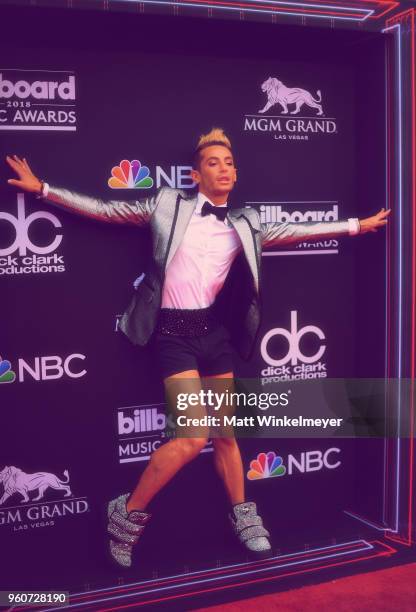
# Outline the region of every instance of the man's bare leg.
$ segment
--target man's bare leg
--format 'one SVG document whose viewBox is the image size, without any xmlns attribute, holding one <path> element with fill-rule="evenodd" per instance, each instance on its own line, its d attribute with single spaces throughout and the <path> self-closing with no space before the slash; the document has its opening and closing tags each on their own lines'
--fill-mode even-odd
<svg viewBox="0 0 416 612">
<path fill-rule="evenodd" d="M 233 505 L 241 503 L 245 501 L 244 483 L 244 474 L 243 465 L 239 448 L 231 427 L 227 430 L 223 430 L 218 436 L 212 438 L 214 450 L 214 462 L 216 470 L 223 482 L 230 502 Z M 203 377 L 207 380 L 208 384 L 212 383 L 215 387 L 219 386 L 221 391 L 228 389 L 231 393 L 234 389 L 233 376 L 233 372 Z M 225 414 L 231 414 L 226 410 L 221 410 L 221 417 Z M 218 383 L 214 382 L 220 379 Z"/>
<path fill-rule="evenodd" d="M 240 451 L 237 442 L 235 438 L 213 438 L 214 452 L 214 462 L 217 471 L 224 484 L 230 503 L 233 505 L 241 503 L 245 501 L 244 486 L 244 474 L 242 461 Z"/>
<path fill-rule="evenodd" d="M 144 510 L 152 499 L 175 475 L 182 467 L 197 456 L 205 445 L 208 439 L 208 428 L 199 428 L 196 432 L 196 437 L 182 437 L 174 439 L 163 445 L 153 452 L 149 463 L 142 475 L 126 506 L 128 513 L 134 509 Z M 183 392 L 199 392 L 201 385 L 198 370 L 188 370 L 171 376 L 164 379 L 165 389 L 170 401 L 175 402 L 174 395 L 181 391 L 181 384 L 180 379 L 185 379 Z"/>
<path fill-rule="evenodd" d="M 271 555 L 272 549 L 268 538 L 270 534 L 264 527 L 261 518 L 258 514 L 256 503 L 252 501 L 246 503 L 244 491 L 244 471 L 240 451 L 232 427 L 224 424 L 224 420 L 220 418 L 223 427 L 213 428 L 212 439 L 214 446 L 214 460 L 217 471 L 223 481 L 230 502 L 233 507 L 229 513 L 229 519 L 235 534 L 247 553 L 256 558 L 265 558 Z M 201 382 L 217 392 L 226 394 L 222 398 L 230 398 L 230 394 L 234 392 L 233 372 L 229 372 L 224 374 L 211 377 L 206 382 L 204 378 Z M 228 401 L 222 404 L 219 410 L 219 417 L 230 416 L 234 414 L 236 406 L 235 402 Z"/>
</svg>

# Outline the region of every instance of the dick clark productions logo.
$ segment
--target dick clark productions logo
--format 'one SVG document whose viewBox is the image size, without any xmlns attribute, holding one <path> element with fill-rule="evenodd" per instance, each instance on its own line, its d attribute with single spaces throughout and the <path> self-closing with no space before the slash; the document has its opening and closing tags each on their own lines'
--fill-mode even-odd
<svg viewBox="0 0 416 612">
<path fill-rule="evenodd" d="M 270 329 L 262 338 L 260 346 L 261 356 L 269 366 L 261 370 L 262 384 L 286 380 L 299 380 L 323 378 L 327 378 L 327 368 L 322 359 L 326 349 L 324 332 L 318 327 L 314 325 L 308 325 L 298 328 L 298 312 L 294 310 L 290 314 L 290 329 L 279 327 Z M 319 346 L 315 352 L 308 355 L 303 352 L 301 341 L 307 335 L 314 336 L 319 340 Z M 287 348 L 286 352 L 280 355 L 273 354 L 271 341 L 276 338 L 284 338 Z"/>
<path fill-rule="evenodd" d="M 61 244 L 63 237 L 61 231 L 62 225 L 57 216 L 48 211 L 38 210 L 29 214 L 26 211 L 24 195 L 18 192 L 17 197 L 17 215 L 10 212 L 0 211 L 0 223 L 8 224 L 11 231 L 7 233 L 12 236 L 7 244 L 0 243 L 0 275 L 41 274 L 65 271 L 64 257 L 56 252 Z M 38 222 L 44 225 L 42 229 L 47 231 L 46 244 L 39 244 L 33 234 L 34 229 L 33 225 Z"/>
</svg>

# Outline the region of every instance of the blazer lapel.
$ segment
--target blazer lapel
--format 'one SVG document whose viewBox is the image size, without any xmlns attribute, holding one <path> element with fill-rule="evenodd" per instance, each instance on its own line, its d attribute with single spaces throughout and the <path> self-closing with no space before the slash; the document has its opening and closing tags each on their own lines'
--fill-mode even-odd
<svg viewBox="0 0 416 612">
<path fill-rule="evenodd" d="M 197 201 L 197 195 L 192 198 L 186 199 L 180 197 L 177 202 L 177 212 L 175 220 L 171 230 L 171 239 L 168 254 L 167 252 L 166 267 L 167 267 L 175 254 L 177 249 L 183 238 L 186 229 L 190 221 L 192 215 L 196 207 Z"/>
<path fill-rule="evenodd" d="M 259 231 L 253 228 L 248 218 L 244 214 L 244 212 L 236 211 L 231 211 L 227 217 L 237 232 L 241 240 L 246 258 L 253 276 L 256 289 L 259 292 L 259 273 L 258 256 L 259 256 L 256 245 L 256 234 Z"/>
</svg>

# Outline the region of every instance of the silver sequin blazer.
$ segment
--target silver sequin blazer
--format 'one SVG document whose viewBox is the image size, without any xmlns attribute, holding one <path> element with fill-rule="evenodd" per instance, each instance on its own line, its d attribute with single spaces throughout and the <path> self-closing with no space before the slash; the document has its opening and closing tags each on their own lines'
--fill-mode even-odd
<svg viewBox="0 0 416 612">
<path fill-rule="evenodd" d="M 144 278 L 135 292 L 128 307 L 120 320 L 120 328 L 134 344 L 145 345 L 154 331 L 161 302 L 161 298 L 166 269 L 180 244 L 197 202 L 197 197 L 178 190 L 166 187 L 159 189 L 156 195 L 136 201 L 105 201 L 60 188 L 50 186 L 46 199 L 62 209 L 105 222 L 143 226 L 149 224 L 152 233 L 153 255 L 152 262 Z M 241 318 L 241 326 L 235 344 L 241 355 L 246 358 L 251 354 L 260 324 L 260 308 L 259 293 L 261 258 L 262 249 L 270 246 L 294 244 L 310 239 L 324 239 L 349 234 L 349 221 L 295 223 L 261 222 L 259 214 L 253 207 L 231 209 L 227 216 L 228 220 L 238 233 L 251 276 L 252 294 L 245 306 Z"/>
</svg>

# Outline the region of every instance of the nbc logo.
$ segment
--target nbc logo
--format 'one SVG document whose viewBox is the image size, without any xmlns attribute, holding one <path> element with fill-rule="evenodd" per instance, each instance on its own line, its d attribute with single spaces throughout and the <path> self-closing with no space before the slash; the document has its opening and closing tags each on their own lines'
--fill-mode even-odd
<svg viewBox="0 0 416 612">
<path fill-rule="evenodd" d="M 74 379 L 83 377 L 88 371 L 81 365 L 74 366 L 72 361 L 83 361 L 86 359 L 85 355 L 74 353 L 65 358 L 58 356 L 49 356 L 35 357 L 29 362 L 20 357 L 17 361 L 18 365 L 16 369 L 18 374 L 17 379 L 20 383 L 24 382 L 29 378 L 38 381 L 44 381 L 60 379 L 65 376 Z M 12 363 L 8 360 L 3 360 L 0 356 L 0 383 L 13 383 L 16 379 L 16 373 L 11 369 Z"/>
<path fill-rule="evenodd" d="M 325 450 L 320 449 L 316 450 L 303 451 L 296 456 L 292 454 L 288 454 L 284 466 L 282 457 L 277 455 L 273 451 L 259 453 L 256 459 L 250 462 L 250 468 L 247 474 L 248 480 L 257 480 L 286 475 L 290 476 L 298 472 L 303 474 L 318 471 L 325 469 L 333 470 L 341 466 L 341 462 L 339 458 L 342 450 L 336 447 L 332 447 Z"/>
<path fill-rule="evenodd" d="M 108 179 L 108 186 L 113 189 L 148 189 L 153 187 L 153 179 L 149 176 L 150 172 L 148 166 L 143 166 L 139 160 L 132 160 L 131 162 L 127 160 L 122 160 L 119 165 L 112 168 L 111 173 L 112 176 Z"/>
<path fill-rule="evenodd" d="M 282 476 L 286 473 L 286 468 L 283 464 L 282 457 L 278 456 L 272 451 L 265 453 L 259 453 L 256 459 L 250 462 L 250 469 L 247 474 L 247 478 L 250 480 L 254 480 Z"/>
<path fill-rule="evenodd" d="M 0 384 L 3 383 L 10 383 L 14 382 L 16 378 L 16 374 L 15 373 L 11 368 L 11 362 L 7 360 L 2 360 L 1 355 L 0 358 Z"/>
</svg>

